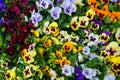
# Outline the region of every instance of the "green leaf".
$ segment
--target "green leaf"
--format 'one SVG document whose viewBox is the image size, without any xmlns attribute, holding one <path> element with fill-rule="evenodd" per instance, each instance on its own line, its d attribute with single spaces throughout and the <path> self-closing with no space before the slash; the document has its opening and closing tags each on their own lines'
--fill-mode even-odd
<svg viewBox="0 0 120 80">
<path fill-rule="evenodd" d="M 3 27 L 2 29 L 1 27 L 1 32 L 5 32 L 5 27 Z"/>
<path fill-rule="evenodd" d="M 107 16 L 104 20 L 105 23 L 111 23 L 110 17 Z"/>
<path fill-rule="evenodd" d="M 110 10 L 113 10 L 113 6 L 111 2 L 108 6 L 109 11 Z"/>
<path fill-rule="evenodd" d="M 0 34 L 0 48 L 3 44 L 3 40 Z"/>
<path fill-rule="evenodd" d="M 9 35 L 8 33 L 7 36 L 6 35 L 5 40 L 10 41 L 11 37 L 10 33 Z"/>
<path fill-rule="evenodd" d="M 77 54 L 70 56 L 70 59 L 69 59 L 72 63 L 73 67 L 74 65 L 77 60 Z"/>
</svg>

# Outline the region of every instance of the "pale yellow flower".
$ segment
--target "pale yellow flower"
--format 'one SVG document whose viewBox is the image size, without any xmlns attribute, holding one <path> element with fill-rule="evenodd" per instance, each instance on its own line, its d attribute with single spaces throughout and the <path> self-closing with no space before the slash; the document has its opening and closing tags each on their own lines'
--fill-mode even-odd
<svg viewBox="0 0 120 80">
<path fill-rule="evenodd" d="M 15 79 L 16 75 L 15 71 L 13 70 L 7 70 L 7 73 L 6 71 L 5 76 L 6 80 L 11 80 Z"/>
</svg>

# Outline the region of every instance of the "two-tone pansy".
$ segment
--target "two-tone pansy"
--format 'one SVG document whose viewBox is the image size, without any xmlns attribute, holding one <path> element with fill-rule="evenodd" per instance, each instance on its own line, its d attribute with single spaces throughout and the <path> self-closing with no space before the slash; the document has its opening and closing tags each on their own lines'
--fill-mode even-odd
<svg viewBox="0 0 120 80">
<path fill-rule="evenodd" d="M 107 43 L 110 39 L 110 33 L 108 32 L 102 32 L 99 37 L 100 37 L 100 41 L 101 40 L 105 43 Z"/>
<path fill-rule="evenodd" d="M 38 22 L 42 20 L 42 16 L 39 12 L 35 12 L 35 10 L 33 10 L 31 14 L 31 18 L 32 22 L 34 25 L 34 26 L 38 27 Z"/>
<path fill-rule="evenodd" d="M 22 53 L 22 57 L 25 63 L 31 64 L 30 63 L 34 62 L 34 57 L 36 54 L 36 49 L 35 51 L 34 47 L 29 48 L 31 47 L 29 47 L 28 51 L 27 49 L 23 49 Z"/>
<path fill-rule="evenodd" d="M 100 28 L 101 24 L 99 20 L 97 19 L 93 19 L 95 20 L 92 20 L 90 27 L 90 29 L 94 30 L 98 30 Z"/>
<path fill-rule="evenodd" d="M 73 17 L 71 21 L 71 28 L 76 31 L 77 30 L 79 29 L 79 25 L 78 20 L 77 22 L 78 17 Z"/>
<path fill-rule="evenodd" d="M 57 36 L 59 34 L 59 30 L 58 25 L 56 22 L 52 22 L 52 24 L 51 22 L 48 28 L 50 30 L 50 34 L 51 33 L 55 36 Z"/>
<path fill-rule="evenodd" d="M 32 76 L 31 67 L 30 66 L 26 66 L 24 70 L 23 71 L 24 77 L 27 78 L 31 77 Z"/>
<path fill-rule="evenodd" d="M 106 46 L 106 50 L 110 56 L 114 56 L 119 55 L 117 53 L 117 49 L 119 46 L 117 42 L 111 41 L 113 42 L 111 42 Z"/>
<path fill-rule="evenodd" d="M 87 27 L 89 22 L 89 20 L 87 16 L 83 16 L 79 17 L 79 26 L 83 28 Z"/>
</svg>

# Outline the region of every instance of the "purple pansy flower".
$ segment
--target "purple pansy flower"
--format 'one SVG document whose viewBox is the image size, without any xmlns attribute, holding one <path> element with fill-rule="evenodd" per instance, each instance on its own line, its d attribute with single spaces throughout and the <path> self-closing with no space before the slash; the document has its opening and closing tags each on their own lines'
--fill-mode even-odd
<svg viewBox="0 0 120 80">
<path fill-rule="evenodd" d="M 71 15 L 71 13 L 76 11 L 77 8 L 74 4 L 75 0 L 64 0 L 63 4 L 61 6 L 64 10 L 65 13 L 69 15 Z"/>
<path fill-rule="evenodd" d="M 75 65 L 75 68 L 76 80 L 83 80 L 84 77 L 81 70 L 79 69 L 77 65 Z"/>
<path fill-rule="evenodd" d="M 33 10 L 33 12 L 31 14 L 32 23 L 36 26 L 38 26 L 38 22 L 42 20 L 42 17 L 40 13 L 39 12 L 35 12 L 35 10 Z"/>
<path fill-rule="evenodd" d="M 51 16 L 55 19 L 55 20 L 59 18 L 60 16 L 61 11 L 62 11 L 60 7 L 53 7 L 50 11 Z"/>
<path fill-rule="evenodd" d="M 99 29 L 101 25 L 100 21 L 96 19 L 92 20 L 90 28 L 93 30 Z"/>
<path fill-rule="evenodd" d="M 49 5 L 50 4 L 46 1 L 45 0 L 41 0 L 40 5 L 42 8 L 47 9 Z"/>
<path fill-rule="evenodd" d="M 5 7 L 6 7 L 5 3 L 2 1 L 0 1 L 0 11 L 5 11 Z"/>
</svg>

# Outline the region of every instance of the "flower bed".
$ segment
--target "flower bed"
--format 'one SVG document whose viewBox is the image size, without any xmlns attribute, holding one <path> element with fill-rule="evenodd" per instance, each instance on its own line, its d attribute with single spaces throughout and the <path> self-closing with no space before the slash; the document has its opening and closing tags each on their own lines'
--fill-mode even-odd
<svg viewBox="0 0 120 80">
<path fill-rule="evenodd" d="M 0 0 L 0 80 L 7 80 L 120 80 L 120 40 L 120 4 L 119 0 L 61 0 L 4 0 Z"/>
</svg>

